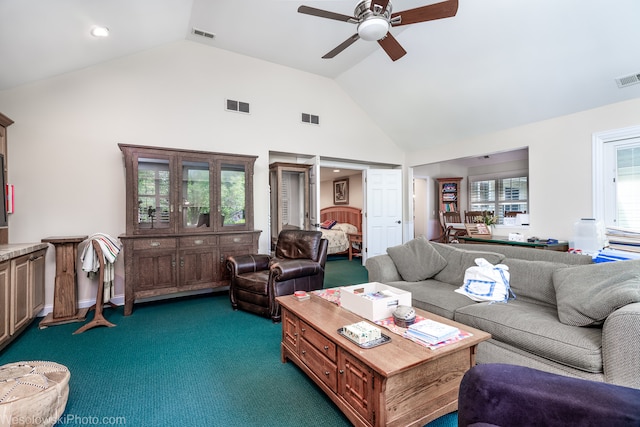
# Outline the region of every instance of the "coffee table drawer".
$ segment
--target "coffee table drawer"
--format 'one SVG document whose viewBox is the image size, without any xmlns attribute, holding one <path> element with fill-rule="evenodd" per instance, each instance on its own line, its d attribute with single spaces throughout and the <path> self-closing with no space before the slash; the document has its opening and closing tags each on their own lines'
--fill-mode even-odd
<svg viewBox="0 0 640 427">
<path fill-rule="evenodd" d="M 307 324 L 301 320 L 300 323 L 300 328 L 301 336 L 305 338 L 307 342 L 314 346 L 319 352 L 327 357 L 334 362 L 337 360 L 336 355 L 336 344 L 328 339 L 323 335 L 318 332 L 312 327 Z"/>
<path fill-rule="evenodd" d="M 305 365 L 330 388 L 333 392 L 337 392 L 337 366 L 326 357 L 305 339 L 303 337 L 299 342 L 299 356 Z"/>
</svg>

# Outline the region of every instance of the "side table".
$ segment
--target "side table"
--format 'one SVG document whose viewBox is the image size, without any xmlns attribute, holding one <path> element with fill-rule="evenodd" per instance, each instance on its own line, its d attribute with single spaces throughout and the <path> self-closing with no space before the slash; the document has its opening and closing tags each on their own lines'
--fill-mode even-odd
<svg viewBox="0 0 640 427">
<path fill-rule="evenodd" d="M 78 298 L 76 268 L 76 262 L 78 254 L 78 244 L 87 239 L 89 236 L 70 236 L 66 237 L 49 237 L 41 240 L 42 242 L 54 244 L 56 256 L 56 273 L 54 290 L 53 311 L 50 313 L 40 322 L 39 327 L 42 328 L 49 326 L 74 322 L 80 322 L 85 320 L 88 308 L 78 310 Z"/>
<path fill-rule="evenodd" d="M 348 255 L 348 259 L 351 261 L 354 255 L 355 256 L 359 256 L 362 254 L 358 253 L 354 253 L 353 248 L 353 243 L 358 243 L 362 244 L 362 232 L 358 232 L 356 233 L 348 233 L 349 243 Z"/>
</svg>

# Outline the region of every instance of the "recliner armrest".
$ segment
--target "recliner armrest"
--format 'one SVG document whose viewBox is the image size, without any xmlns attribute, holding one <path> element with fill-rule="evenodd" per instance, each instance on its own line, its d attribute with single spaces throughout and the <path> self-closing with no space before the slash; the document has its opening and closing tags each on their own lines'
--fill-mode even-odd
<svg viewBox="0 0 640 427">
<path fill-rule="evenodd" d="M 227 264 L 232 273 L 236 275 L 241 274 L 265 270 L 268 270 L 271 259 L 270 255 L 260 254 L 247 254 L 245 255 L 239 255 L 229 256 L 227 259 Z"/>
<path fill-rule="evenodd" d="M 317 274 L 322 269 L 319 263 L 311 260 L 301 259 L 291 259 L 289 260 L 280 260 L 271 266 L 271 273 L 276 281 L 283 281 Z"/>
</svg>

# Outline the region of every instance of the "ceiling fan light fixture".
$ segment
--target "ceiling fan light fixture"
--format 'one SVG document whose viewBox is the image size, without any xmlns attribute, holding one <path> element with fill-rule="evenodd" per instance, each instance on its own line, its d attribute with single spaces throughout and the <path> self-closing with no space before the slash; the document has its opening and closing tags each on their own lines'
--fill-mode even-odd
<svg viewBox="0 0 640 427">
<path fill-rule="evenodd" d="M 358 25 L 357 31 L 360 38 L 367 41 L 376 41 L 381 39 L 388 33 L 389 29 L 389 22 L 385 18 L 381 17 L 374 16 L 365 20 Z"/>
<path fill-rule="evenodd" d="M 109 29 L 107 27 L 99 26 L 94 26 L 91 30 L 91 35 L 95 37 L 108 37 L 109 33 Z"/>
</svg>

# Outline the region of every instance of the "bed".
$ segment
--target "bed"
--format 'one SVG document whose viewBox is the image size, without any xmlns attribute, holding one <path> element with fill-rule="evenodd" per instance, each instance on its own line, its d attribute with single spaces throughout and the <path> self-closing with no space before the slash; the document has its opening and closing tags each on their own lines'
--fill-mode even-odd
<svg viewBox="0 0 640 427">
<path fill-rule="evenodd" d="M 328 241 L 328 254 L 347 254 L 349 249 L 349 241 L 348 234 L 362 232 L 362 209 L 345 206 L 334 206 L 326 208 L 320 210 L 320 223 L 325 225 L 327 221 L 336 222 L 330 229 L 320 228 L 324 236 Z"/>
</svg>

